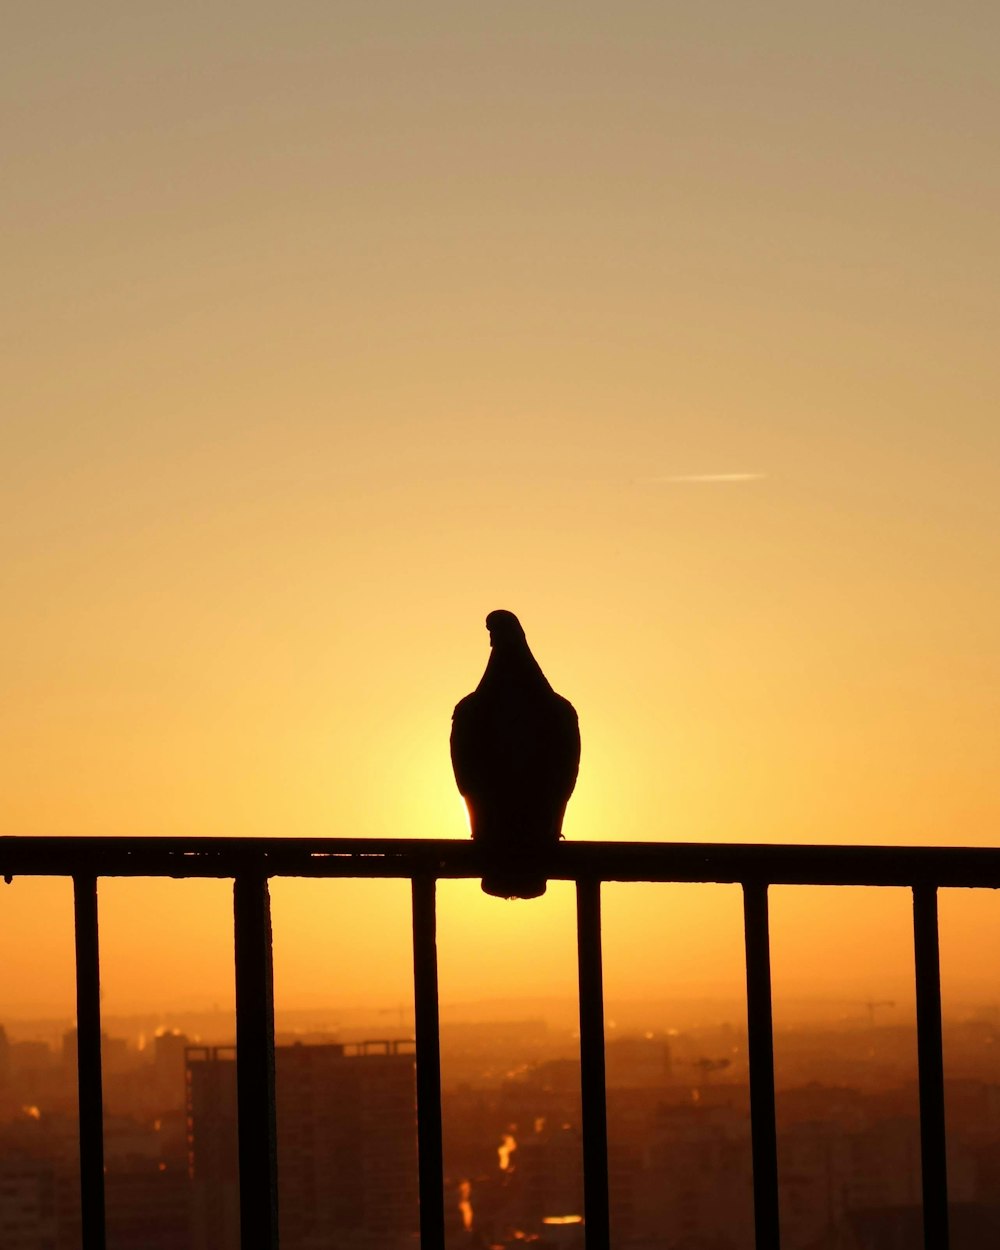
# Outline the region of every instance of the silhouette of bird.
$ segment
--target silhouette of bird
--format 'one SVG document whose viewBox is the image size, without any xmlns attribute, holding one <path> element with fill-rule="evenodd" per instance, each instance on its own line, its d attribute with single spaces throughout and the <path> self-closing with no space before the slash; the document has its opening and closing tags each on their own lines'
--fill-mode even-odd
<svg viewBox="0 0 1000 1250">
<path fill-rule="evenodd" d="M 577 779 L 580 756 L 580 739 L 577 714 L 571 703 L 553 691 L 528 646 L 523 628 L 514 613 L 499 609 L 486 616 L 492 652 L 477 689 L 460 701 L 454 709 L 451 736 L 451 756 L 458 788 L 467 803 L 473 840 L 482 845 L 488 859 L 482 887 L 486 893 L 507 898 L 533 898 L 545 893 L 544 857 L 560 838 L 564 814 Z"/>
</svg>

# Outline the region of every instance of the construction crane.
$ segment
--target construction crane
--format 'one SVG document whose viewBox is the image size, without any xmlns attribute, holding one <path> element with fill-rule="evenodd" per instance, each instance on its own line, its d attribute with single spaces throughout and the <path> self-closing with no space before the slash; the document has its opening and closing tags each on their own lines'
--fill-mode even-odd
<svg viewBox="0 0 1000 1250">
<path fill-rule="evenodd" d="M 700 1074 L 703 1083 L 709 1084 L 709 1078 L 711 1074 L 723 1071 L 731 1066 L 731 1058 L 717 1058 L 701 1057 L 693 1060 L 685 1061 L 685 1066 L 690 1066 L 696 1068 Z"/>
<path fill-rule="evenodd" d="M 867 1008 L 870 1028 L 874 1028 L 875 1022 L 875 1015 L 876 1009 L 883 1007 L 890 1008 L 895 1008 L 896 1002 L 889 1000 L 865 1000 L 861 1005 Z"/>
</svg>

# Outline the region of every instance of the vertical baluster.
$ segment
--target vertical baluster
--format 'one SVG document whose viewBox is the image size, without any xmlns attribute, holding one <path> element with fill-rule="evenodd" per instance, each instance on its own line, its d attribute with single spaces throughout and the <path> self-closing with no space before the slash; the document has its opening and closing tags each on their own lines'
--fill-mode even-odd
<svg viewBox="0 0 1000 1250">
<path fill-rule="evenodd" d="M 608 1250 L 610 1238 L 603 978 L 601 932 L 601 883 L 597 880 L 577 881 L 577 920 L 584 1177 L 584 1210 L 587 1250 Z"/>
<path fill-rule="evenodd" d="M 105 1208 L 100 988 L 97 881 L 95 876 L 74 876 L 74 896 L 77 1011 L 77 1048 L 82 1250 L 106 1250 Z"/>
<path fill-rule="evenodd" d="M 780 1241 L 771 986 L 767 883 L 747 882 L 743 884 L 748 1016 L 748 1035 L 755 1232 L 757 1250 L 779 1250 Z"/>
<path fill-rule="evenodd" d="M 937 889 L 931 885 L 918 885 L 913 888 L 918 1061 L 919 1076 L 924 1237 L 925 1250 L 947 1250 L 949 1241 L 940 973 Z"/>
<path fill-rule="evenodd" d="M 278 1217 L 275 1104 L 273 977 L 270 908 L 267 878 L 263 872 L 247 871 L 237 876 L 234 885 L 237 1105 L 241 1244 L 242 1250 L 278 1250 Z"/>
<path fill-rule="evenodd" d="M 420 1242 L 421 1250 L 444 1250 L 444 1192 L 437 953 L 436 938 L 436 882 L 432 876 L 412 879 L 412 912 L 415 1012 Z"/>
</svg>

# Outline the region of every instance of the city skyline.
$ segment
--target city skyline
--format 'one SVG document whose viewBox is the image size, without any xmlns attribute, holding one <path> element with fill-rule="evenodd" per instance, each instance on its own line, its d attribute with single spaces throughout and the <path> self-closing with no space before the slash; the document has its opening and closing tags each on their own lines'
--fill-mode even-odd
<svg viewBox="0 0 1000 1250">
<path fill-rule="evenodd" d="M 834 1030 L 818 1025 L 775 1030 L 783 1245 L 800 1250 L 822 1244 L 834 1250 L 883 1250 L 902 1229 L 915 1236 L 920 1210 L 915 1038 L 913 1030 L 881 1023 L 872 1017 Z M 752 1225 L 746 1031 L 721 1023 L 678 1031 L 635 1030 L 607 1041 L 612 1220 L 615 1244 L 638 1250 L 685 1244 L 684 1236 L 710 1237 L 714 1250 L 737 1250 L 750 1244 Z M 535 1235 L 545 1250 L 581 1233 L 580 1058 L 570 1029 L 524 1020 L 447 1027 L 442 1031 L 446 1246 L 474 1248 L 485 1231 L 490 1245 L 508 1247 Z M 343 1040 L 316 1032 L 295 1039 L 279 1035 L 276 1051 L 279 1173 L 283 1242 L 294 1249 L 344 1238 L 382 1250 L 411 1243 L 417 1222 L 413 1042 Z M 235 1047 L 222 1042 L 202 1043 L 169 1026 L 139 1045 L 108 1033 L 104 1046 L 109 1245 L 121 1250 L 215 1250 L 237 1244 Z M 75 1037 L 67 1031 L 56 1048 L 9 1040 L 0 1027 L 0 1194 L 6 1236 L 18 1250 L 42 1244 L 72 1250 L 79 1233 L 79 1203 L 74 1180 Z M 981 1245 L 998 1218 L 995 1196 L 1000 1010 L 989 1019 L 945 1026 L 954 1244 L 961 1250 Z"/>
</svg>

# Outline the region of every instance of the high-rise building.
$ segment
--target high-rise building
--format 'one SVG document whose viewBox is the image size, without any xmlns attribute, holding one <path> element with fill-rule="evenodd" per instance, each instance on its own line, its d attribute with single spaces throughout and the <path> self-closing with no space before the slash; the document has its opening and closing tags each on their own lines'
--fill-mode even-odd
<svg viewBox="0 0 1000 1250">
<path fill-rule="evenodd" d="M 416 1233 L 418 1222 L 416 1150 L 415 1072 L 412 1042 L 277 1046 L 275 1050 L 280 1232 L 283 1249 L 302 1250 L 339 1245 L 391 1247 L 408 1243 Z M 196 1250 L 235 1250 L 239 1244 L 235 1048 L 187 1048 L 188 1123 Z"/>
<path fill-rule="evenodd" d="M 49 1161 L 11 1155 L 0 1158 L 0 1245 L 6 1250 L 56 1250 L 55 1168 Z"/>
<path fill-rule="evenodd" d="M 239 1250 L 237 1109 L 234 1047 L 187 1047 L 185 1067 L 189 1174 L 192 1180 L 192 1250 Z"/>
<path fill-rule="evenodd" d="M 159 1110 L 179 1108 L 183 1105 L 183 1096 L 186 1065 L 186 1054 L 190 1038 L 178 1029 L 158 1029 L 153 1039 L 153 1075 Z"/>
</svg>

